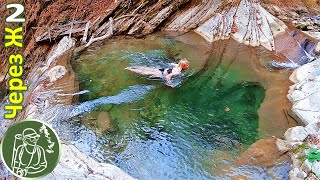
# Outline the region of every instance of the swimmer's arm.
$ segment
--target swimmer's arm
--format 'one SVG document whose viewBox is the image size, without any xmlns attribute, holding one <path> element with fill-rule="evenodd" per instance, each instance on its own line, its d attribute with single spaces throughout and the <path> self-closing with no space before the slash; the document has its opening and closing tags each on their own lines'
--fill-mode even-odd
<svg viewBox="0 0 320 180">
<path fill-rule="evenodd" d="M 165 76 L 165 78 L 167 82 L 170 86 L 174 86 L 171 80 L 171 78 L 172 78 L 180 74 L 180 72 L 172 72 L 172 73 Z"/>
</svg>

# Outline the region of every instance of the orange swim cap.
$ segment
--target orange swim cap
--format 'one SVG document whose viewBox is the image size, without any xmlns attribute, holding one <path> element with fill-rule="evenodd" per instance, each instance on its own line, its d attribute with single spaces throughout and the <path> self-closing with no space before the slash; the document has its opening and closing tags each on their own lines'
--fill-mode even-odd
<svg viewBox="0 0 320 180">
<path fill-rule="evenodd" d="M 183 71 L 184 70 L 188 70 L 189 68 L 189 61 L 185 58 L 184 58 L 180 60 L 179 63 L 179 64 Z"/>
</svg>

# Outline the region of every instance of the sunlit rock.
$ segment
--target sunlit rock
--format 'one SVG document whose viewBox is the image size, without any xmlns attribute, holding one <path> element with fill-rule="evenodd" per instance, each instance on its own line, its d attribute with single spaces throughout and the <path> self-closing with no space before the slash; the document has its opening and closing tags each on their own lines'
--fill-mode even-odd
<svg viewBox="0 0 320 180">
<path fill-rule="evenodd" d="M 241 43 L 253 46 L 257 46 L 261 45 L 270 50 L 275 50 L 275 45 L 274 38 L 277 34 L 285 32 L 287 26 L 283 22 L 279 20 L 268 12 L 261 6 L 259 2 L 253 2 L 245 0 L 241 0 L 237 6 L 233 6 L 226 9 L 221 12 L 218 12 L 207 21 L 198 27 L 195 31 L 201 35 L 210 42 L 231 37 Z"/>
<path fill-rule="evenodd" d="M 307 160 L 305 160 L 302 165 L 301 168 L 303 171 L 308 172 L 312 170 L 312 164 Z"/>
<path fill-rule="evenodd" d="M 304 128 L 305 127 L 300 126 L 296 126 L 296 127 L 291 128 L 286 131 L 284 135 L 284 136 L 287 141 L 296 142 L 301 142 L 305 140 L 309 134 L 307 132 Z"/>
<path fill-rule="evenodd" d="M 306 125 L 310 123 L 319 121 L 320 119 L 320 79 L 320 71 L 319 73 L 320 65 L 320 59 L 317 60 L 302 66 L 295 71 L 290 78 L 295 84 L 295 85 L 291 87 L 288 97 L 293 104 L 293 111 L 301 120 Z"/>
</svg>

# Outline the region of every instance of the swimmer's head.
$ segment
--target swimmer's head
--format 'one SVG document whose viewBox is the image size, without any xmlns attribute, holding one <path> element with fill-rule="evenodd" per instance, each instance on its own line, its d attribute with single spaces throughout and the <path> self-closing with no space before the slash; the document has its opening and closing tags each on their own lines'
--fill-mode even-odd
<svg viewBox="0 0 320 180">
<path fill-rule="evenodd" d="M 189 68 L 189 61 L 185 58 L 181 59 L 179 62 L 179 66 L 180 66 L 182 70 L 188 70 Z"/>
</svg>

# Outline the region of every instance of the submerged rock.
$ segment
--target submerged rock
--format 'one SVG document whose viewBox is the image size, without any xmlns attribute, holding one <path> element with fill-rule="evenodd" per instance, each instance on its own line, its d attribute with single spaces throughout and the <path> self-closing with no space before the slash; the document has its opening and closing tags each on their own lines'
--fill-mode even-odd
<svg viewBox="0 0 320 180">
<path fill-rule="evenodd" d="M 62 144 L 61 149 L 61 159 L 54 171 L 43 179 L 46 180 L 56 180 L 54 179 L 60 180 L 79 179 L 112 180 L 133 180 L 135 179 L 128 175 L 120 169 L 115 166 L 108 164 L 104 163 L 100 163 L 84 154 L 74 146 L 69 144 Z"/>
<path fill-rule="evenodd" d="M 253 144 L 242 154 L 240 156 L 238 160 L 234 165 L 236 166 L 240 166 L 244 165 L 253 166 L 264 167 L 266 168 L 273 167 L 278 163 L 286 160 L 288 156 L 281 154 L 277 149 L 276 142 L 275 138 L 267 138 L 269 139 L 264 139 L 260 140 Z"/>
</svg>

